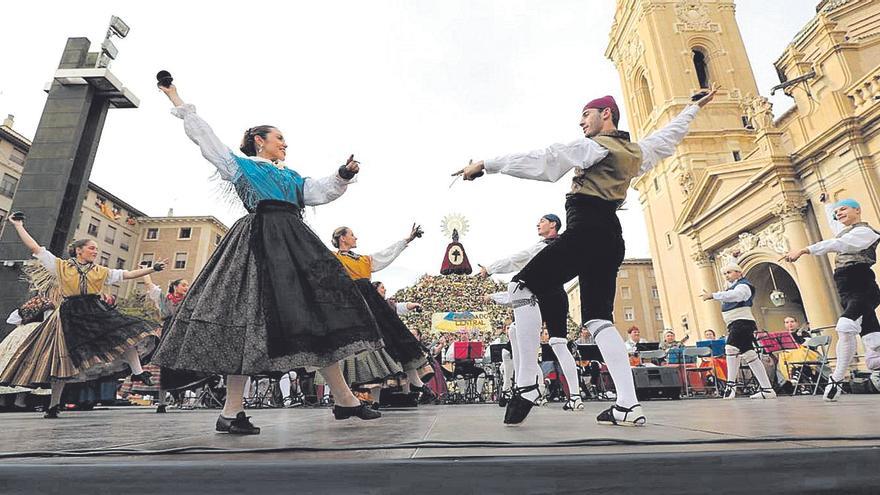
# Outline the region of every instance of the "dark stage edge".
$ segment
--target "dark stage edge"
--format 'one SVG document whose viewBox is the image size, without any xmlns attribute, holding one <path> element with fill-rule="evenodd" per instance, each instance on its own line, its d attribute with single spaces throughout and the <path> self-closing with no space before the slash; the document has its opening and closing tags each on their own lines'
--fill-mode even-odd
<svg viewBox="0 0 880 495">
<path fill-rule="evenodd" d="M 608 403 L 588 403 L 584 413 L 563 412 L 559 403 L 535 410 L 524 427 L 508 429 L 501 425 L 502 410 L 495 405 L 423 407 L 417 410 L 388 411 L 380 421 L 334 421 L 327 409 L 256 410 L 249 412 L 264 431 L 260 436 L 236 437 L 212 432 L 217 411 L 175 411 L 159 416 L 150 408 L 123 408 L 66 414 L 58 421 L 43 420 L 35 413 L 0 413 L 4 453 L 88 449 L 129 449 L 155 451 L 193 446 L 221 449 L 279 449 L 271 453 L 229 452 L 206 454 L 129 455 L 106 457 L 0 458 L 0 493 L 152 493 L 615 493 L 822 493 L 846 489 L 846 493 L 879 493 L 880 425 L 875 419 L 880 396 L 848 395 L 835 405 L 814 397 L 782 398 L 776 401 L 723 400 L 656 401 L 643 404 L 651 425 L 643 428 L 618 428 L 596 425 L 594 417 Z M 480 448 L 407 446 L 393 449 L 357 450 L 366 446 L 445 441 L 462 442 L 506 441 L 513 444 Z M 605 445 L 564 445 L 576 439 L 608 439 Z M 350 448 L 343 451 L 302 451 L 294 448 Z"/>
</svg>

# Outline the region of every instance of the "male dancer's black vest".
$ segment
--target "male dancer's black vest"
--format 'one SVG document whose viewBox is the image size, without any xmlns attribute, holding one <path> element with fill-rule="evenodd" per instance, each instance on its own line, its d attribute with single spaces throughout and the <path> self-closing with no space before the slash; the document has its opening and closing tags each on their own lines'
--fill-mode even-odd
<svg viewBox="0 0 880 495">
<path fill-rule="evenodd" d="M 876 250 L 879 243 L 880 245 L 880 238 L 873 244 L 861 251 L 854 253 L 839 253 L 835 260 L 835 270 L 845 267 L 860 264 L 866 264 L 870 267 L 876 263 Z M 880 236 L 880 232 L 874 229 L 866 222 L 858 222 L 841 230 L 836 237 L 841 237 L 850 232 L 857 227 L 865 227 L 872 230 Z"/>
</svg>

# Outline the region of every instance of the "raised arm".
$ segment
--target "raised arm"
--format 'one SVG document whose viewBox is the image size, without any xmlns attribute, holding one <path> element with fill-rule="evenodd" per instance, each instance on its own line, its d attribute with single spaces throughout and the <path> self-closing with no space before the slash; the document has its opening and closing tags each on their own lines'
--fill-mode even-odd
<svg viewBox="0 0 880 495">
<path fill-rule="evenodd" d="M 546 148 L 529 152 L 506 155 L 483 161 L 471 162 L 469 166 L 452 175 L 462 175 L 465 180 L 471 180 L 482 175 L 483 171 L 490 173 L 500 173 L 520 178 L 551 182 L 555 182 L 565 175 L 568 171 L 575 167 L 587 168 L 603 160 L 609 151 L 591 139 L 584 138 L 565 144 L 554 144 Z"/>
<path fill-rule="evenodd" d="M 370 255 L 372 262 L 372 271 L 374 272 L 382 270 L 392 263 L 415 238 L 420 237 L 423 233 L 420 226 L 414 223 L 408 236 L 404 239 L 393 244 L 387 248 L 374 254 Z"/>
<path fill-rule="evenodd" d="M 396 242 L 390 246 L 382 250 L 370 255 L 372 262 L 372 271 L 375 272 L 382 270 L 388 266 L 404 251 L 409 242 L 405 239 Z"/>
<path fill-rule="evenodd" d="M 836 215 L 834 205 L 835 204 L 827 203 L 823 205 L 824 207 L 827 219 L 832 232 L 835 236 L 839 234 L 845 227 L 842 223 L 838 221 Z"/>
<path fill-rule="evenodd" d="M 663 159 L 672 155 L 676 147 L 687 134 L 689 127 L 699 110 L 713 100 L 720 87 L 713 85 L 710 91 L 706 93 L 703 97 L 693 104 L 688 106 L 665 126 L 638 142 L 643 156 L 640 174 L 647 172 Z"/>
<path fill-rule="evenodd" d="M 216 167 L 222 179 L 234 182 L 241 175 L 231 149 L 221 142 L 209 125 L 197 114 L 195 106 L 186 103 L 180 98 L 174 85 L 167 87 L 158 87 L 166 95 L 174 106 L 171 113 L 184 121 L 184 129 L 187 136 L 198 145 L 203 156 Z"/>
<path fill-rule="evenodd" d="M 729 303 L 746 301 L 753 295 L 748 285 L 742 284 L 730 290 L 716 292 L 712 294 L 712 298 L 721 302 Z"/>
<path fill-rule="evenodd" d="M 318 179 L 307 177 L 304 180 L 304 203 L 308 206 L 315 206 L 328 203 L 340 197 L 347 189 L 347 185 L 353 182 L 356 175 L 359 171 L 359 162 L 354 159 L 354 155 L 351 155 L 345 164 L 340 166 L 336 174 Z"/>
<path fill-rule="evenodd" d="M 651 134 L 638 142 L 642 152 L 642 162 L 639 174 L 643 174 L 650 170 L 663 159 L 673 155 L 676 147 L 682 140 L 688 132 L 689 126 L 698 112 L 700 107 L 696 105 L 689 105 L 677 116 L 670 121 L 667 125 Z"/>
<path fill-rule="evenodd" d="M 543 242 L 539 242 L 534 245 L 522 251 L 515 253 L 509 257 L 498 260 L 485 267 L 487 275 L 510 273 L 522 270 L 534 256 L 547 245 Z"/>
<path fill-rule="evenodd" d="M 33 255 L 39 254 L 43 249 L 30 235 L 26 230 L 23 224 L 23 220 L 16 220 L 12 218 L 9 218 L 8 222 L 13 225 L 19 237 L 25 246 L 30 250 Z"/>
<path fill-rule="evenodd" d="M 859 226 L 854 228 L 850 231 L 842 236 L 818 242 L 805 248 L 808 252 L 803 254 L 821 255 L 833 252 L 836 253 L 855 253 L 866 249 L 876 242 L 880 237 L 875 231 L 867 227 L 863 227 Z"/>
<path fill-rule="evenodd" d="M 141 268 L 137 270 L 119 270 L 122 279 L 126 280 L 140 278 L 156 272 L 162 271 L 167 263 L 167 259 L 163 259 L 155 262 L 149 267 Z"/>
</svg>

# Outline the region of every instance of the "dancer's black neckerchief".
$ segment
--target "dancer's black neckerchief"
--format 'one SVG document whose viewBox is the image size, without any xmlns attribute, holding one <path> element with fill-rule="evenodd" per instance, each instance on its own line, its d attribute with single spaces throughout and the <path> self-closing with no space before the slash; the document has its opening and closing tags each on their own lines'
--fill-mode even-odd
<svg viewBox="0 0 880 495">
<path fill-rule="evenodd" d="M 77 262 L 75 258 L 71 258 L 67 261 L 69 265 L 74 267 L 78 273 L 79 279 L 79 287 L 81 295 L 88 295 L 88 281 L 87 276 L 90 271 L 95 267 L 94 263 L 89 263 L 81 264 Z"/>
<path fill-rule="evenodd" d="M 351 251 L 344 251 L 340 250 L 339 253 L 340 255 L 348 257 L 356 261 L 360 259 L 362 256 L 355 253 Z"/>
</svg>

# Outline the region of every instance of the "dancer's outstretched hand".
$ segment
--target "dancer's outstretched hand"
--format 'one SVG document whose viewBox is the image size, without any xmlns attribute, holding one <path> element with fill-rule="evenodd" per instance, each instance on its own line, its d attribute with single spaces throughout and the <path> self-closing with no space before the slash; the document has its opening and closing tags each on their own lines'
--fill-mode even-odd
<svg viewBox="0 0 880 495">
<path fill-rule="evenodd" d="M 416 238 L 420 238 L 424 233 L 419 224 L 414 223 L 412 227 L 409 236 L 405 239 L 408 244 Z"/>
<path fill-rule="evenodd" d="M 173 84 L 171 84 L 167 87 L 161 86 L 157 86 L 169 99 L 176 108 L 185 104 L 178 94 L 176 86 Z"/>
<path fill-rule="evenodd" d="M 454 176 L 461 175 L 463 179 L 467 181 L 471 181 L 483 175 L 484 175 L 485 166 L 483 161 L 479 161 L 475 162 L 471 159 L 468 166 L 452 174 Z"/>
<path fill-rule="evenodd" d="M 360 163 L 354 159 L 353 153 L 346 162 L 345 167 L 350 173 L 357 174 L 359 171 L 359 167 Z"/>
<path fill-rule="evenodd" d="M 809 254 L 809 251 L 805 249 L 794 249 L 778 260 L 781 261 L 796 262 L 800 257 L 806 254 Z"/>
<path fill-rule="evenodd" d="M 715 83 L 713 83 L 711 88 L 709 92 L 695 103 L 701 108 L 708 104 L 708 103 L 712 101 L 717 92 L 717 91 L 722 88 Z"/>
<path fill-rule="evenodd" d="M 704 289 L 700 293 L 699 297 L 704 301 L 709 301 L 713 299 L 713 295 Z"/>
</svg>

